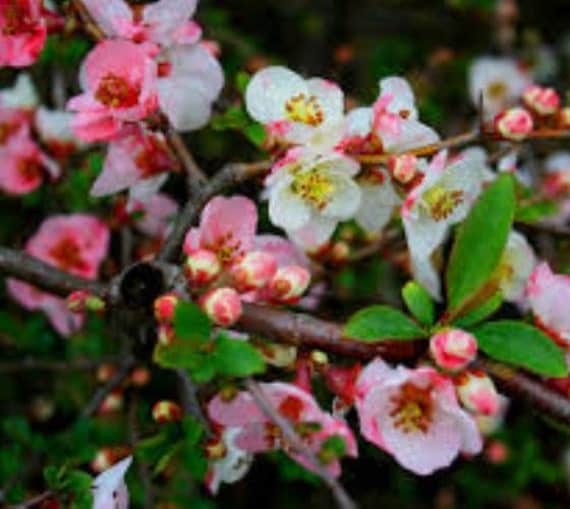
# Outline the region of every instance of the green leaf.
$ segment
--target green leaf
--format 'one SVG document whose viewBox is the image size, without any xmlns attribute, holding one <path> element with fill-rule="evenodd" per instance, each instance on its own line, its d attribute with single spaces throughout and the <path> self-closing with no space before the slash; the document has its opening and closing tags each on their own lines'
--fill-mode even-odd
<svg viewBox="0 0 570 509">
<path fill-rule="evenodd" d="M 424 287 L 414 281 L 410 281 L 402 288 L 402 296 L 408 308 L 415 318 L 423 324 L 425 325 L 429 325 L 433 324 L 435 317 L 435 308 L 434 303 L 430 295 Z"/>
<path fill-rule="evenodd" d="M 476 308 L 472 310 L 465 315 L 453 322 L 457 327 L 464 328 L 474 325 L 484 320 L 493 314 L 499 309 L 503 302 L 503 297 L 501 292 L 498 292 Z"/>
<path fill-rule="evenodd" d="M 493 274 L 501 259 L 514 216 L 515 200 L 513 181 L 511 175 L 502 175 L 495 180 L 483 193 L 475 204 L 459 230 L 452 249 L 447 274 L 448 309 L 452 312 L 459 311 L 482 290 Z"/>
<path fill-rule="evenodd" d="M 216 348 L 214 352 L 216 369 L 220 374 L 228 376 L 243 377 L 261 373 L 265 370 L 265 362 L 261 353 L 250 344 L 249 342 L 230 338 L 224 335 L 220 335 L 217 339 L 216 344 Z"/>
<path fill-rule="evenodd" d="M 176 336 L 181 339 L 193 343 L 197 345 L 205 343 L 209 340 L 211 331 L 211 324 L 209 319 L 196 304 L 189 302 L 180 302 L 176 307 L 174 317 L 174 327 Z"/>
<path fill-rule="evenodd" d="M 413 321 L 401 312 L 393 308 L 386 306 L 376 305 L 361 310 L 352 316 L 349 320 L 344 329 L 344 334 L 348 337 L 364 341 L 401 340 L 410 340 L 425 337 L 426 333 Z"/>
<path fill-rule="evenodd" d="M 484 324 L 473 331 L 478 341 L 479 348 L 491 357 L 497 360 L 527 369 L 538 374 L 553 377 L 562 377 L 567 375 L 567 367 L 564 352 L 547 336 L 538 329 L 522 322 L 504 320 Z"/>
<path fill-rule="evenodd" d="M 253 123 L 244 128 L 244 133 L 248 140 L 252 142 L 256 147 L 261 147 L 265 141 L 267 137 L 266 131 L 263 125 L 258 123 Z"/>
</svg>

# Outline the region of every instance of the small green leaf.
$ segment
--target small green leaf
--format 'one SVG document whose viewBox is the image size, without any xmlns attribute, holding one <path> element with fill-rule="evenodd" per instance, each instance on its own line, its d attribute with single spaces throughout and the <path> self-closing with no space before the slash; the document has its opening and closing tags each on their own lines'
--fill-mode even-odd
<svg viewBox="0 0 570 509">
<path fill-rule="evenodd" d="M 361 310 L 352 316 L 349 320 L 344 329 L 344 334 L 348 337 L 364 341 L 401 340 L 407 340 L 425 337 L 426 333 L 413 321 L 401 312 L 393 308 L 386 306 L 376 305 Z"/>
<path fill-rule="evenodd" d="M 473 331 L 478 341 L 479 348 L 494 359 L 521 367 L 538 374 L 553 377 L 562 377 L 567 375 L 567 367 L 564 352 L 547 336 L 538 329 L 522 322 L 504 320 L 484 324 Z"/>
<path fill-rule="evenodd" d="M 174 327 L 176 336 L 182 340 L 186 340 L 197 345 L 205 343 L 209 340 L 211 331 L 211 324 L 209 319 L 196 304 L 189 302 L 181 302 L 176 306 L 174 318 Z"/>
<path fill-rule="evenodd" d="M 462 309 L 489 281 L 501 259 L 513 221 L 515 205 L 515 197 L 513 181 L 511 175 L 501 175 L 482 194 L 458 231 L 451 253 L 447 274 L 448 309 L 452 312 L 456 312 Z"/>
<path fill-rule="evenodd" d="M 229 338 L 221 334 L 217 339 L 216 344 L 216 348 L 214 352 L 216 369 L 220 374 L 228 376 L 243 377 L 261 373 L 265 370 L 265 362 L 261 353 L 248 342 L 236 339 Z"/>
<path fill-rule="evenodd" d="M 499 309 L 503 302 L 503 297 L 501 292 L 498 292 L 476 308 L 472 310 L 465 315 L 453 322 L 455 326 L 462 328 L 472 326 L 484 320 L 493 314 Z"/>
<path fill-rule="evenodd" d="M 244 71 L 239 71 L 236 75 L 235 80 L 236 86 L 242 95 L 243 94 L 244 94 L 251 79 L 251 75 L 248 73 Z"/>
<path fill-rule="evenodd" d="M 249 125 L 244 129 L 244 133 L 248 140 L 252 142 L 256 147 L 261 147 L 267 138 L 267 134 L 264 126 L 258 123 L 254 123 Z"/>
<path fill-rule="evenodd" d="M 435 318 L 435 308 L 434 303 L 430 295 L 424 287 L 414 281 L 410 281 L 402 288 L 402 296 L 408 308 L 415 318 L 423 324 L 426 325 L 432 325 Z"/>
</svg>

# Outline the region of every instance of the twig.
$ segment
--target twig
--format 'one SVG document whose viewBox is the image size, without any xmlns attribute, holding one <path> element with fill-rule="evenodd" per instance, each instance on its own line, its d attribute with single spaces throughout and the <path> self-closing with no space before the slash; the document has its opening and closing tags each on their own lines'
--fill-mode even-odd
<svg viewBox="0 0 570 509">
<path fill-rule="evenodd" d="M 306 446 L 287 420 L 281 415 L 276 410 L 263 392 L 263 388 L 252 379 L 248 379 L 245 384 L 257 405 L 267 417 L 279 428 L 290 445 L 299 453 L 305 456 L 312 464 L 313 470 L 325 483 L 331 491 L 338 505 L 342 509 L 356 509 L 356 505 L 342 486 L 335 478 L 330 475 L 326 468 L 318 459 L 312 451 Z"/>
<path fill-rule="evenodd" d="M 104 40 L 106 36 L 102 29 L 97 25 L 91 16 L 88 10 L 84 4 L 81 0 L 71 0 L 73 5 L 78 13 L 83 23 L 84 29 L 95 41 L 99 41 Z"/>
<path fill-rule="evenodd" d="M 118 370 L 106 384 L 97 390 L 92 398 L 89 402 L 83 409 L 80 416 L 84 418 L 91 416 L 96 413 L 100 406 L 108 395 L 116 388 L 121 385 L 126 378 L 127 378 L 135 364 L 135 357 L 129 354 L 123 361 Z"/>
<path fill-rule="evenodd" d="M 30 509 L 40 504 L 52 496 L 53 492 L 49 490 L 27 501 L 17 505 L 12 508 L 14 509 Z"/>
<path fill-rule="evenodd" d="M 188 202 L 183 210 L 178 217 L 172 231 L 166 241 L 158 256 L 158 261 L 175 261 L 181 248 L 185 236 L 188 230 L 194 223 L 207 201 L 225 189 L 229 187 L 254 177 L 268 170 L 271 166 L 271 161 L 263 161 L 255 163 L 230 163 L 224 166 L 197 194 L 194 199 Z"/>
<path fill-rule="evenodd" d="M 185 414 L 194 417 L 204 428 L 207 434 L 211 435 L 212 433 L 209 422 L 205 417 L 202 411 L 197 395 L 197 388 L 190 378 L 187 372 L 182 369 L 176 369 L 175 371 L 179 380 L 182 404 Z"/>
<path fill-rule="evenodd" d="M 206 182 L 207 178 L 205 174 L 199 166 L 188 149 L 180 134 L 170 126 L 166 128 L 164 133 L 167 141 L 173 153 L 183 166 L 186 173 L 191 197 L 195 195 Z"/>
</svg>

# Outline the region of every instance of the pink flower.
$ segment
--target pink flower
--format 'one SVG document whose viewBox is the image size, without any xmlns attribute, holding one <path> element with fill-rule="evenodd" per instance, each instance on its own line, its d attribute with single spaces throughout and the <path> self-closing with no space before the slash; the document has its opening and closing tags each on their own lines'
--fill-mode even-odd
<svg viewBox="0 0 570 509">
<path fill-rule="evenodd" d="M 132 456 L 126 458 L 100 474 L 95 478 L 93 486 L 93 495 L 94 499 L 93 504 L 93 509 L 128 509 L 129 503 L 129 496 L 124 477 L 132 462 Z"/>
<path fill-rule="evenodd" d="M 344 440 L 347 455 L 357 457 L 357 445 L 351 430 L 343 420 L 322 411 L 312 396 L 305 391 L 293 385 L 279 382 L 261 384 L 263 391 L 276 410 L 290 422 L 308 448 L 318 455 L 324 442 L 329 438 L 337 436 Z M 249 392 L 240 392 L 231 401 L 226 401 L 219 395 L 209 402 L 208 411 L 210 418 L 216 423 L 225 427 L 236 427 L 240 429 L 234 441 L 235 445 L 242 450 L 252 452 L 261 452 L 281 448 L 296 461 L 311 471 L 312 466 L 302 451 L 294 450 L 283 437 L 279 428 L 274 425 L 257 406 Z M 340 463 L 336 457 L 326 464 L 332 476 L 340 476 Z"/>
<path fill-rule="evenodd" d="M 133 208 L 136 202 L 147 203 L 150 199 L 166 181 L 168 172 L 177 168 L 177 163 L 170 154 L 164 136 L 160 133 L 151 132 L 137 126 L 122 131 L 122 135 L 109 143 L 109 147 L 103 170 L 95 182 L 90 192 L 92 196 L 100 197 L 105 196 L 129 189 L 131 201 L 129 208 Z"/>
<path fill-rule="evenodd" d="M 440 375 L 432 368 L 421 368 L 413 370 L 400 366 L 394 370 L 377 358 L 363 370 L 356 382 L 356 408 L 359 416 L 361 431 L 364 437 L 393 456 L 405 468 L 419 475 L 427 475 L 438 469 L 449 466 L 459 453 L 474 454 L 481 452 L 482 441 L 474 420 L 459 407 L 452 382 L 447 378 Z"/>
<path fill-rule="evenodd" d="M 140 232 L 150 237 L 162 239 L 166 237 L 173 221 L 178 212 L 178 204 L 171 198 L 167 195 L 162 193 L 156 193 L 145 201 L 134 200 L 129 203 L 129 208 L 131 209 L 131 213 L 136 215 L 135 226 Z"/>
<path fill-rule="evenodd" d="M 533 129 L 533 121 L 529 112 L 523 108 L 515 107 L 502 112 L 497 115 L 494 120 L 494 125 L 497 132 L 499 134 L 505 139 L 515 141 L 521 141 L 527 137 Z"/>
<path fill-rule="evenodd" d="M 541 87 L 536 85 L 531 85 L 525 89 L 522 99 L 524 103 L 533 111 L 540 115 L 547 116 L 556 113 L 560 107 L 561 101 L 559 94 L 552 88 Z"/>
<path fill-rule="evenodd" d="M 136 42 L 150 41 L 166 47 L 175 43 L 180 44 L 194 44 L 201 38 L 201 30 L 198 24 L 190 20 L 196 10 L 197 0 L 162 0 L 139 7 L 131 8 L 124 0 L 84 0 L 83 2 L 96 22 L 109 37 L 117 37 L 130 39 Z"/>
<path fill-rule="evenodd" d="M 538 265 L 529 277 L 526 289 L 526 295 L 528 299 L 537 324 L 559 343 L 564 346 L 570 346 L 570 314 L 568 310 L 568 302 L 570 302 L 570 276 L 553 273 L 548 264 L 545 262 Z"/>
<path fill-rule="evenodd" d="M 157 105 L 156 89 L 157 71 L 157 63 L 151 58 L 152 52 L 148 45 L 137 45 L 128 41 L 114 40 L 106 40 L 99 43 L 89 54 L 82 65 L 81 74 L 81 83 L 84 93 L 71 99 L 68 103 L 68 109 L 78 112 L 72 124 L 77 137 L 87 142 L 109 140 L 116 136 L 126 122 L 134 122 L 142 119 L 155 110 Z"/>
<path fill-rule="evenodd" d="M 47 26 L 46 21 L 42 16 L 42 0 L 0 0 L 0 67 L 5 66 L 22 67 L 30 65 L 36 61 L 45 43 L 47 35 Z"/>
<path fill-rule="evenodd" d="M 28 194 L 38 188 L 42 183 L 46 174 L 53 179 L 57 178 L 60 174 L 60 167 L 41 151 L 37 144 L 30 138 L 28 127 L 24 126 L 17 133 L 10 135 L 6 143 L 0 146 L 0 159 L 2 163 L 2 170 L 0 174 L 0 189 L 9 194 L 18 195 Z"/>
<path fill-rule="evenodd" d="M 35 235 L 28 240 L 25 249 L 27 253 L 66 272 L 88 279 L 95 279 L 100 264 L 107 254 L 109 239 L 109 231 L 106 225 L 94 217 L 81 214 L 64 216 L 54 216 L 44 221 Z M 41 310 L 45 312 L 56 330 L 66 337 L 79 327 L 82 321 L 80 317 L 74 315 L 68 310 L 65 300 L 41 291 L 26 283 L 11 279 L 8 282 L 8 289 L 13 298 L 28 310 Z"/>
<path fill-rule="evenodd" d="M 465 368 L 469 363 L 473 361 L 477 353 L 477 341 L 473 335 L 459 329 L 450 329 L 446 330 L 442 330 L 430 338 L 430 352 L 432 357 L 438 366 L 447 370 L 456 371 Z"/>
<path fill-rule="evenodd" d="M 200 249 L 207 249 L 215 253 L 222 264 L 227 267 L 241 260 L 246 253 L 253 249 L 255 241 L 255 234 L 257 226 L 257 211 L 254 203 L 247 198 L 241 196 L 227 197 L 216 197 L 211 200 L 202 211 L 200 227 L 191 229 L 186 236 L 184 244 L 184 253 L 190 254 Z"/>
</svg>

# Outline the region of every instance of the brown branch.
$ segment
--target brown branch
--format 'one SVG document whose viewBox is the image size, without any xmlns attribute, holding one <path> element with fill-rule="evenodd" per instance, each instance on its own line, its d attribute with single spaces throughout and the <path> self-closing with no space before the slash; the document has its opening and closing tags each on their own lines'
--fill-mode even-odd
<svg viewBox="0 0 570 509">
<path fill-rule="evenodd" d="M 262 161 L 255 163 L 230 163 L 224 166 L 197 194 L 192 200 L 188 202 L 183 210 L 179 215 L 171 233 L 165 243 L 158 256 L 158 261 L 176 261 L 188 229 L 195 223 L 204 205 L 213 197 L 229 187 L 254 177 L 268 170 L 271 166 L 271 161 Z"/>
<path fill-rule="evenodd" d="M 44 492 L 33 498 L 27 501 L 20 504 L 14 506 L 13 509 L 30 509 L 40 504 L 51 497 L 54 493 L 50 490 Z"/>
<path fill-rule="evenodd" d="M 197 396 L 197 387 L 191 380 L 187 372 L 182 369 L 175 370 L 178 377 L 181 395 L 182 404 L 185 414 L 191 416 L 199 422 L 204 428 L 208 435 L 212 435 L 212 431 L 208 420 L 204 415 Z"/>
<path fill-rule="evenodd" d="M 324 481 L 331 491 L 340 509 L 356 509 L 356 505 L 342 486 L 335 478 L 330 475 L 325 466 L 321 463 L 313 452 L 306 446 L 287 420 L 275 409 L 265 394 L 262 387 L 253 380 L 249 378 L 245 384 L 247 388 L 259 409 L 280 429 L 288 443 L 296 450 L 296 452 L 303 455 L 309 460 L 313 467 L 313 471 Z"/>
<path fill-rule="evenodd" d="M 31 284 L 49 292 L 62 296 L 66 296 L 73 291 L 82 289 L 87 290 L 96 295 L 102 297 L 106 296 L 106 285 L 95 281 L 92 281 L 77 277 L 57 269 L 23 252 L 3 247 L 0 247 L 0 272 Z"/>
<path fill-rule="evenodd" d="M 96 24 L 85 5 L 81 0 L 71 0 L 72 4 L 79 15 L 83 24 L 85 31 L 96 41 L 100 41 L 106 38 L 106 36 L 102 29 Z"/>
<path fill-rule="evenodd" d="M 187 175 L 187 179 L 189 183 L 189 188 L 191 197 L 197 193 L 202 186 L 206 183 L 207 179 L 206 175 L 196 162 L 180 134 L 169 125 L 164 131 L 164 134 L 169 146 L 173 153 L 182 165 Z"/>
</svg>

